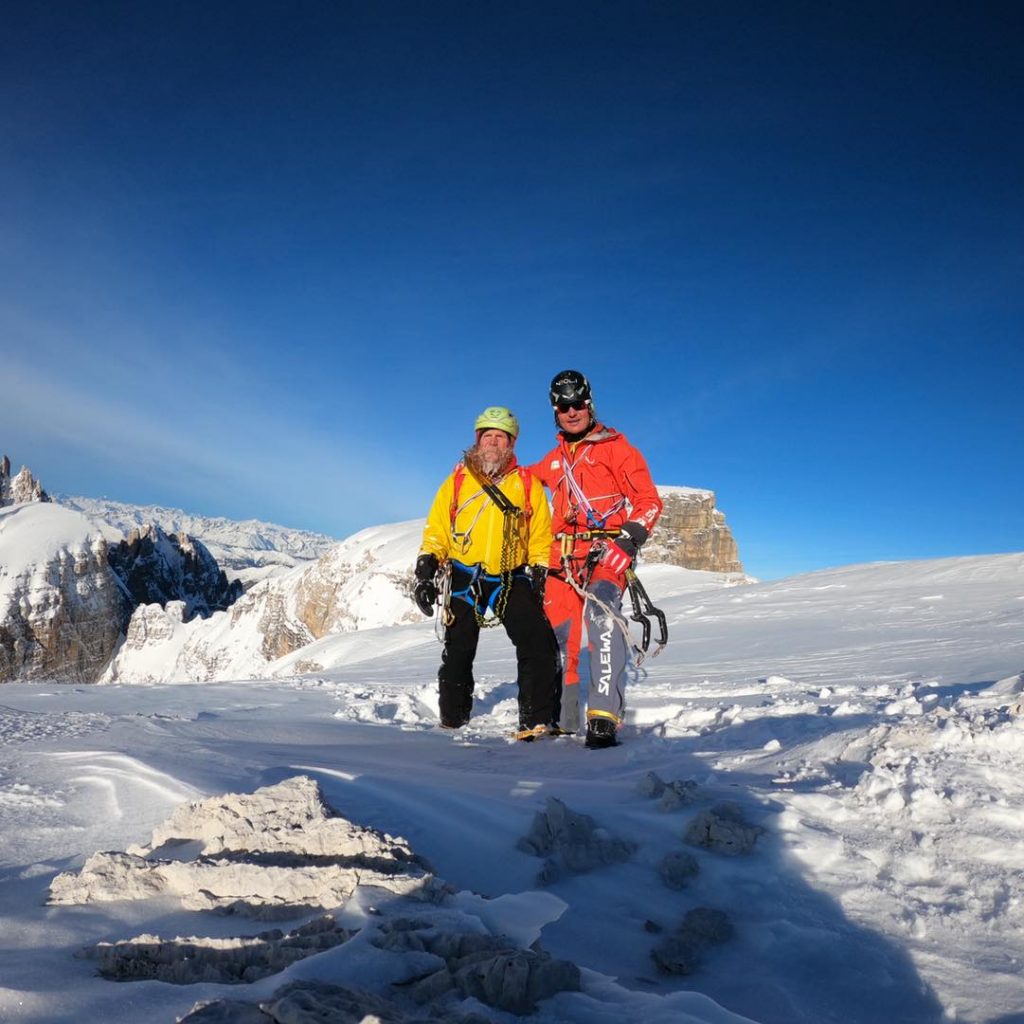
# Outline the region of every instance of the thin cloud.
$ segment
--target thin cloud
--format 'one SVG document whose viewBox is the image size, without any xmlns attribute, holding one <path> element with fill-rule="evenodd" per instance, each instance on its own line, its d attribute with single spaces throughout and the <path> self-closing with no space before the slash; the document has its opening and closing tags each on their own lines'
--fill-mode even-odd
<svg viewBox="0 0 1024 1024">
<path fill-rule="evenodd" d="M 248 408 L 244 395 L 234 402 L 224 395 L 182 393 L 179 405 L 165 410 L 147 408 L 147 396 L 160 386 L 178 388 L 179 382 L 161 386 L 149 373 L 137 381 L 124 398 L 124 379 L 113 394 L 93 383 L 69 377 L 61 366 L 48 371 L 10 358 L 5 360 L 4 400 L 0 409 L 0 437 L 25 437 L 31 446 L 47 441 L 79 458 L 93 459 L 130 480 L 166 490 L 169 485 L 182 494 L 182 502 L 205 500 L 212 506 L 248 505 L 247 517 L 339 523 L 328 532 L 346 532 L 364 525 L 408 517 L 408 510 L 424 500 L 406 470 L 382 461 L 380 452 L 366 457 L 366 440 L 348 436 L 328 437 L 267 407 Z M 380 485 L 382 472 L 396 484 L 387 494 Z M 31 450 L 16 456 L 31 461 Z M 59 482 L 46 484 L 59 491 Z"/>
</svg>

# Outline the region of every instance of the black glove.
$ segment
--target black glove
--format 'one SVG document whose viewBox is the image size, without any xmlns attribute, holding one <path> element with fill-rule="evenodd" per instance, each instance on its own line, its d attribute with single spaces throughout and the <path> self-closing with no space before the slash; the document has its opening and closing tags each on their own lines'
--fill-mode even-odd
<svg viewBox="0 0 1024 1024">
<path fill-rule="evenodd" d="M 439 592 L 433 581 L 439 566 L 438 558 L 434 554 L 426 553 L 419 556 L 415 565 L 414 574 L 417 581 L 413 594 L 415 603 L 421 612 L 427 616 L 432 616 Z"/>
<path fill-rule="evenodd" d="M 648 531 L 638 523 L 628 521 L 621 527 L 619 535 L 605 543 L 599 561 L 613 572 L 622 574 L 633 565 L 637 552 L 648 536 Z"/>
<path fill-rule="evenodd" d="M 649 536 L 649 531 L 639 523 L 632 521 L 627 521 L 621 526 L 619 536 L 615 538 L 615 542 L 633 557 Z"/>
<path fill-rule="evenodd" d="M 414 591 L 414 601 L 421 612 L 426 616 L 432 616 L 434 611 L 434 605 L 438 596 L 438 591 L 436 586 L 433 581 L 426 580 L 417 582 Z"/>
<path fill-rule="evenodd" d="M 422 581 L 432 581 L 436 575 L 439 567 L 439 561 L 436 555 L 429 553 L 423 553 L 418 556 L 414 570 L 414 575 L 417 580 Z"/>
</svg>

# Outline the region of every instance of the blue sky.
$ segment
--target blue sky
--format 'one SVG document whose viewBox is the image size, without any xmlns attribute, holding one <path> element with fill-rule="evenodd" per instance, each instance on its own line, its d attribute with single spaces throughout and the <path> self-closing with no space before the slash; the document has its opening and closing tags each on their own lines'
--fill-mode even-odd
<svg viewBox="0 0 1024 1024">
<path fill-rule="evenodd" d="M 749 572 L 767 578 L 854 562 L 1021 550 L 1024 545 L 1021 384 L 1024 379 L 1024 84 L 1019 57 L 1024 19 L 1017 4 L 207 3 L 28 4 L 6 14 L 0 49 L 0 450 L 30 466 L 49 490 L 285 523 L 342 536 L 365 526 L 423 516 L 436 486 L 469 441 L 474 417 L 487 404 L 511 405 L 523 424 L 519 455 L 532 461 L 554 443 L 546 382 L 567 366 L 590 375 L 600 414 L 644 450 L 657 482 L 715 489 Z"/>
</svg>

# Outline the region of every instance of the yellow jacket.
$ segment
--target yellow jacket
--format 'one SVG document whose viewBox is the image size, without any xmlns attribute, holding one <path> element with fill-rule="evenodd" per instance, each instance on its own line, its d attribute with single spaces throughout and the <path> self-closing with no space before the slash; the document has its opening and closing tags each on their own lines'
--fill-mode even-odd
<svg viewBox="0 0 1024 1024">
<path fill-rule="evenodd" d="M 441 561 L 451 559 L 470 565 L 481 563 L 485 572 L 495 575 L 502 571 L 502 551 L 505 516 L 470 474 L 460 465 L 444 481 L 437 492 L 428 515 L 420 553 L 432 553 Z M 523 475 L 529 482 L 531 515 L 517 517 L 509 568 L 517 568 L 527 564 L 546 566 L 552 541 L 550 512 L 544 488 L 540 481 L 527 470 L 522 470 L 513 462 L 498 485 L 499 490 L 519 509 L 526 509 Z M 460 479 L 454 524 L 451 520 L 456 478 Z"/>
</svg>

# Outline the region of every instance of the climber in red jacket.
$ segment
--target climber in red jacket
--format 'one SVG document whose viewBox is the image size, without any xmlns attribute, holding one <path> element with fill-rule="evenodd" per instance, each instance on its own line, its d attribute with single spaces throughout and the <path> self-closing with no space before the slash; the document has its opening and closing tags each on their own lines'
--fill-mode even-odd
<svg viewBox="0 0 1024 1024">
<path fill-rule="evenodd" d="M 586 616 L 590 675 L 586 717 L 586 745 L 592 749 L 617 745 L 616 729 L 622 723 L 628 647 L 621 616 L 622 595 L 626 585 L 625 574 L 661 513 L 662 503 L 643 456 L 617 431 L 600 423 L 595 413 L 589 381 L 581 372 L 567 369 L 552 379 L 549 395 L 559 433 L 558 445 L 530 468 L 550 491 L 553 505 L 552 528 L 554 534 L 544 606 L 559 642 L 564 670 L 560 728 L 575 733 L 580 726 L 579 665 L 583 620 Z"/>
</svg>

